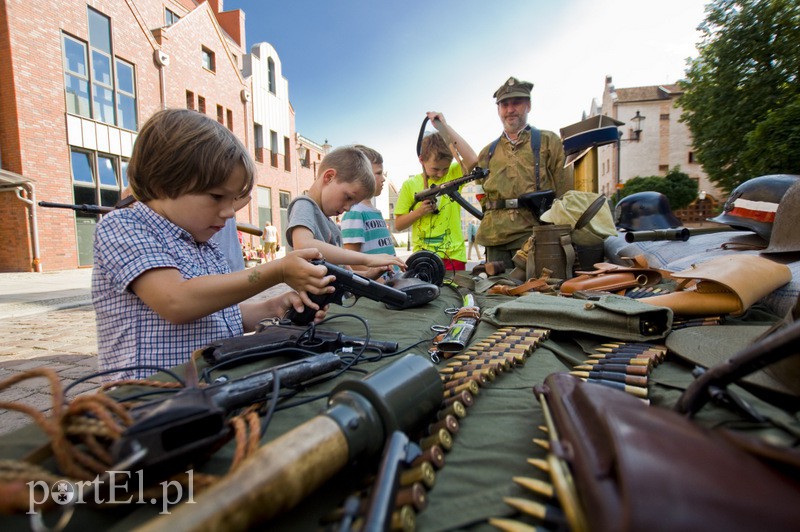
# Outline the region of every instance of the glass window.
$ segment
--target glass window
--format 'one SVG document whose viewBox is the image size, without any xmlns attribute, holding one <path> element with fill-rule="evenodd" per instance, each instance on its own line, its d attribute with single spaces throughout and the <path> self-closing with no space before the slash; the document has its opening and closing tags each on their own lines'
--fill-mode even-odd
<svg viewBox="0 0 800 532">
<path fill-rule="evenodd" d="M 118 125 L 123 128 L 135 131 L 138 127 L 136 98 L 135 89 L 135 77 L 133 65 L 118 59 L 117 58 L 116 63 Z"/>
<path fill-rule="evenodd" d="M 128 179 L 127 172 L 129 160 L 121 160 L 120 165 L 120 173 L 122 190 L 128 187 Z"/>
<path fill-rule="evenodd" d="M 111 53 L 111 36 L 110 19 L 104 15 L 90 8 L 88 10 L 89 34 L 89 40 L 92 47 L 104 51 L 109 54 Z"/>
<path fill-rule="evenodd" d="M 110 87 L 112 85 L 111 76 L 111 61 L 108 55 L 96 50 L 92 50 L 92 75 L 93 81 Z"/>
<path fill-rule="evenodd" d="M 176 23 L 180 18 L 176 13 L 167 8 L 165 8 L 165 26 L 169 26 Z"/>
<path fill-rule="evenodd" d="M 64 45 L 65 65 L 67 70 L 70 74 L 87 78 L 88 71 L 86 65 L 86 48 L 85 44 L 64 35 Z"/>
<path fill-rule="evenodd" d="M 71 153 L 72 171 L 73 181 L 77 183 L 87 183 L 94 186 L 94 175 L 92 167 L 91 157 L 89 153 L 73 150 Z"/>
<path fill-rule="evenodd" d="M 265 227 L 267 222 L 272 222 L 272 211 L 271 188 L 267 187 L 257 186 L 258 216 L 259 224 L 261 228 Z"/>
<path fill-rule="evenodd" d="M 65 86 L 67 112 L 91 118 L 91 109 L 89 103 L 89 90 L 86 45 L 65 35 L 63 39 L 64 52 Z"/>
<path fill-rule="evenodd" d="M 114 124 L 114 115 L 113 92 L 109 89 L 94 85 L 93 107 L 95 116 L 96 119 L 109 124 Z"/>
<path fill-rule="evenodd" d="M 211 71 L 215 71 L 215 63 L 214 52 L 202 46 L 202 64 L 204 68 Z"/>
<path fill-rule="evenodd" d="M 119 184 L 117 180 L 116 169 L 112 158 L 105 156 L 98 156 L 98 176 L 100 185 L 105 186 L 109 186 L 119 188 Z"/>
<path fill-rule="evenodd" d="M 268 89 L 271 93 L 276 94 L 275 83 L 275 64 L 272 58 L 270 56 L 267 61 L 268 67 Z"/>
</svg>

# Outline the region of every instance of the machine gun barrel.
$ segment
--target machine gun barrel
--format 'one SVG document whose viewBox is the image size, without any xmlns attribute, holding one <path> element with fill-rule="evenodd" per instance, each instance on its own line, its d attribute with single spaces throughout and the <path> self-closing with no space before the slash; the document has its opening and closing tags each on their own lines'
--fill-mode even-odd
<svg viewBox="0 0 800 532">
<path fill-rule="evenodd" d="M 70 209 L 84 214 L 97 215 L 107 214 L 119 207 L 112 207 L 89 204 L 69 204 L 41 201 L 37 204 L 42 207 L 51 208 Z M 258 227 L 249 223 L 237 222 L 237 230 L 259 237 L 263 235 L 263 231 Z"/>
</svg>

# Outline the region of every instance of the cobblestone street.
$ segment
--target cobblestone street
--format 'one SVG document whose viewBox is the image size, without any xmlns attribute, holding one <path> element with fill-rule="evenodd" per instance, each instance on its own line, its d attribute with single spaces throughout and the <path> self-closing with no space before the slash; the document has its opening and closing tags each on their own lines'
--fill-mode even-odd
<svg viewBox="0 0 800 532">
<path fill-rule="evenodd" d="M 0 319 L 0 335 L 3 339 L 0 349 L 0 381 L 43 367 L 49 368 L 57 373 L 64 387 L 78 379 L 95 372 L 97 367 L 97 348 L 94 311 L 91 305 L 78 307 L 39 313 L 26 316 Z M 21 381 L 0 392 L 0 434 L 15 430 L 32 421 L 28 415 L 7 409 L 7 403 L 20 403 L 48 413 L 52 407 L 52 397 L 47 379 L 38 377 Z M 92 379 L 78 385 L 70 391 L 70 396 L 95 389 L 100 379 Z"/>
</svg>

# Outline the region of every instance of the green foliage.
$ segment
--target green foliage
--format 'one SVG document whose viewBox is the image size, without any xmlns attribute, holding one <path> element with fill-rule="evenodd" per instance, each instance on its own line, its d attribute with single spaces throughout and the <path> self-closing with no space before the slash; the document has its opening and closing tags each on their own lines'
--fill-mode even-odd
<svg viewBox="0 0 800 532">
<path fill-rule="evenodd" d="M 685 110 L 682 118 L 688 125 L 693 135 L 696 154 L 710 180 L 728 192 L 749 178 L 772 173 L 790 173 L 797 171 L 797 161 L 789 156 L 797 153 L 798 129 L 796 104 L 800 94 L 800 3 L 796 0 L 714 0 L 706 6 L 706 20 L 698 27 L 704 36 L 698 46 L 700 56 L 690 61 L 686 79 L 681 82 L 685 92 L 677 102 Z"/>
<path fill-rule="evenodd" d="M 626 181 L 620 195 L 620 199 L 637 192 L 650 191 L 660 192 L 668 198 L 671 210 L 675 211 L 686 207 L 696 199 L 698 194 L 698 183 L 687 174 L 680 171 L 680 167 L 676 166 L 664 176 L 638 176 Z"/>
<path fill-rule="evenodd" d="M 754 176 L 783 173 L 800 174 L 800 95 L 793 102 L 783 108 L 770 111 L 765 118 L 747 137 L 747 147 L 741 157 L 743 166 L 749 174 Z"/>
</svg>

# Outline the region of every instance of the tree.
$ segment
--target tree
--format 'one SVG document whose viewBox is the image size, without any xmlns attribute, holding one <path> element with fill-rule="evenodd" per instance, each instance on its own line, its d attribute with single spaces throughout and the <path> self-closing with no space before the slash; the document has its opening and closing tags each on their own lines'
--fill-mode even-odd
<svg viewBox="0 0 800 532">
<path fill-rule="evenodd" d="M 686 207 L 696 199 L 698 194 L 698 183 L 687 174 L 680 171 L 680 167 L 676 166 L 664 176 L 637 176 L 626 181 L 621 192 L 621 197 L 625 197 L 637 192 L 650 191 L 660 192 L 666 196 L 669 201 L 671 210 L 675 211 Z"/>
<path fill-rule="evenodd" d="M 706 19 L 698 28 L 704 36 L 698 45 L 699 57 L 690 61 L 686 79 L 680 82 L 685 92 L 677 102 L 684 109 L 682 120 L 687 123 L 693 135 L 695 152 L 710 180 L 728 192 L 750 178 L 771 173 L 791 173 L 797 171 L 797 161 L 789 157 L 772 158 L 776 154 L 795 154 L 800 125 L 790 120 L 797 112 L 792 110 L 800 95 L 800 4 L 796 0 L 713 0 L 706 8 Z M 789 127 L 791 135 L 775 134 L 774 127 Z"/>
</svg>

